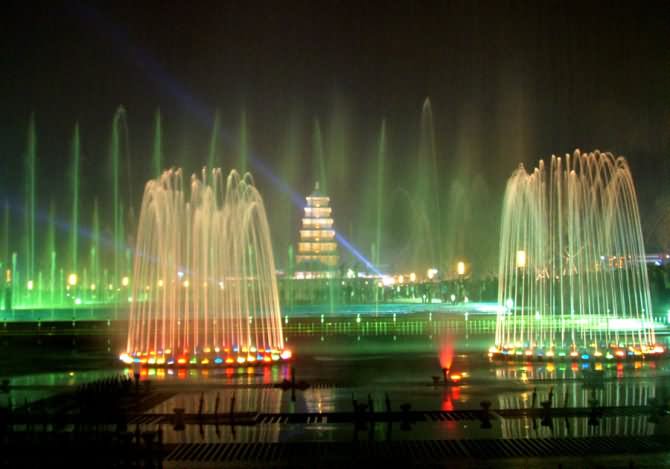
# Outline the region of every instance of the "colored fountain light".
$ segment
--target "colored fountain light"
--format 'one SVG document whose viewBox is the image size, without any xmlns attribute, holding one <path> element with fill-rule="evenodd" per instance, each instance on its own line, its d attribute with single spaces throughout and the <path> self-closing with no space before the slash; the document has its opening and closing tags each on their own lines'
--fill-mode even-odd
<svg viewBox="0 0 670 469">
<path fill-rule="evenodd" d="M 649 286 L 636 192 L 629 166 L 624 158 L 607 153 L 581 153 L 577 151 L 563 158 L 553 156 L 547 164 L 543 161 L 530 173 L 521 165 L 508 180 L 503 203 L 500 240 L 498 311 L 494 346 L 488 351 L 491 358 L 516 355 L 505 351 L 525 349 L 526 358 L 563 358 L 568 350 L 570 358 L 587 360 L 626 356 L 623 350 L 629 350 L 631 356 L 657 356 L 655 339 Z"/>
<path fill-rule="evenodd" d="M 125 362 L 145 363 L 145 358 L 156 350 L 163 351 L 162 364 L 182 366 L 213 366 L 223 364 L 265 363 L 290 359 L 292 354 L 284 345 L 274 261 L 268 224 L 263 201 L 249 173 L 243 177 L 233 170 L 226 179 L 218 168 L 208 173 L 203 169 L 202 179 L 193 176 L 190 181 L 190 198 L 180 170 L 170 170 L 146 184 L 139 220 L 132 282 L 123 277 L 121 284 L 130 288 L 131 298 L 127 347 L 120 358 Z M 208 285 L 225 285 L 225 288 L 209 288 Z M 151 365 L 158 365 L 158 360 L 152 360 Z"/>
</svg>

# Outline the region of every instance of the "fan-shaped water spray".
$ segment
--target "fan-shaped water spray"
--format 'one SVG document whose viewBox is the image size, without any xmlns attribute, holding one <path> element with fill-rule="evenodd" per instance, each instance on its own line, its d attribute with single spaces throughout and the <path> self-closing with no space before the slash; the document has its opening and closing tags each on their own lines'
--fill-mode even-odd
<svg viewBox="0 0 670 469">
<path fill-rule="evenodd" d="M 190 202 L 185 192 L 181 170 L 166 171 L 159 178 L 148 182 L 145 189 L 138 226 L 127 349 L 122 359 L 141 363 L 170 364 L 244 363 L 260 361 L 268 362 L 290 357 L 290 352 L 283 350 L 284 344 L 274 262 L 269 229 L 263 201 L 249 174 L 242 176 L 233 170 L 225 181 L 220 170 L 216 169 L 208 173 L 203 169 L 202 180 L 192 176 L 190 183 Z"/>
<path fill-rule="evenodd" d="M 530 175 L 522 166 L 509 179 L 504 197 L 501 226 L 498 300 L 501 308 L 497 318 L 496 336 L 492 354 L 535 356 L 569 355 L 581 357 L 657 353 L 663 349 L 655 347 L 649 287 L 636 193 L 629 167 L 624 158 L 597 152 L 586 154 L 577 151 L 564 159 L 555 157 L 546 165 L 542 160 Z"/>
</svg>

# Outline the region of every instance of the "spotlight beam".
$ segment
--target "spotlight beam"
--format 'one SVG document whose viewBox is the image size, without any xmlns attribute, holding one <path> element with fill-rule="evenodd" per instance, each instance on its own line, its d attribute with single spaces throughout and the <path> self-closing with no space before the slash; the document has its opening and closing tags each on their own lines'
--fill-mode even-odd
<svg viewBox="0 0 670 469">
<path fill-rule="evenodd" d="M 169 73 L 147 52 L 132 44 L 127 33 L 104 17 L 93 7 L 79 3 L 74 5 L 74 14 L 80 17 L 88 24 L 95 24 L 97 32 L 103 31 L 118 48 L 128 53 L 127 56 L 131 57 L 133 62 L 150 80 L 154 82 L 163 90 L 177 100 L 179 104 L 191 114 L 204 126 L 209 126 L 214 118 L 214 112 L 187 90 L 185 86 L 171 77 Z M 303 208 L 303 197 L 271 170 L 254 152 L 250 152 L 249 161 L 255 172 L 267 180 L 281 192 L 287 194 L 294 205 L 299 209 Z M 345 236 L 336 232 L 336 238 L 341 245 L 368 268 L 378 275 L 383 275 Z M 230 132 L 220 129 L 220 135 L 227 145 L 232 145 L 235 141 Z"/>
</svg>

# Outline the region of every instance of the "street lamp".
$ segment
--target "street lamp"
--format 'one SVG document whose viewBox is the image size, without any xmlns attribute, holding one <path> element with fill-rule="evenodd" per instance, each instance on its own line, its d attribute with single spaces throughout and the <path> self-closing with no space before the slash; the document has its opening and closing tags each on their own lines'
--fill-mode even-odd
<svg viewBox="0 0 670 469">
<path fill-rule="evenodd" d="M 459 276 L 463 276 L 465 273 L 465 264 L 463 261 L 459 261 L 457 264 L 457 273 Z"/>
<path fill-rule="evenodd" d="M 68 277 L 68 284 L 73 287 L 77 285 L 78 279 L 77 274 L 73 273 L 70 273 Z"/>
<path fill-rule="evenodd" d="M 516 253 L 516 267 L 518 268 L 522 268 L 526 267 L 527 258 L 526 251 L 524 250 L 518 250 Z"/>
</svg>

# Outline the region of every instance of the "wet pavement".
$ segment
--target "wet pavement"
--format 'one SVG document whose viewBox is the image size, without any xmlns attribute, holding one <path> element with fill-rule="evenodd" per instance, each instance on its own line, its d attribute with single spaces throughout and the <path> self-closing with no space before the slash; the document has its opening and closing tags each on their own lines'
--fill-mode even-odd
<svg viewBox="0 0 670 469">
<path fill-rule="evenodd" d="M 67 366 L 62 371 L 30 373 L 30 360 L 25 360 L 23 372 L 5 376 L 9 381 L 9 392 L 0 393 L 0 406 L 11 401 L 15 407 L 76 389 L 79 384 L 115 375 L 139 372 L 142 381 L 150 381 L 158 400 L 133 421 L 144 431 L 162 430 L 164 443 L 355 441 L 378 441 L 543 438 L 562 437 L 667 435 L 667 417 L 656 418 L 649 410 L 649 403 L 670 397 L 670 361 L 657 361 L 535 363 L 491 363 L 485 353 L 490 340 L 488 335 L 455 333 L 436 336 L 289 336 L 288 343 L 296 357 L 290 364 L 251 368 L 170 369 L 126 369 L 114 360 L 113 351 L 124 342 L 121 336 L 87 343 L 81 338 L 73 347 L 68 341 L 55 348 L 42 342 L 42 360 Z M 183 430 L 173 428 L 174 408 L 182 408 L 186 414 L 227 414 L 234 396 L 234 412 L 252 415 L 252 421 L 237 421 L 237 425 L 188 422 Z M 411 422 L 386 422 L 382 415 L 388 406 L 396 413 L 407 403 L 415 415 Z M 491 402 L 490 428 L 476 415 L 461 419 L 455 411 L 479 411 L 482 400 Z M 284 379 L 290 380 L 293 368 L 297 380 L 309 383 L 308 389 L 291 391 L 273 387 Z M 341 416 L 353 412 L 354 403 L 368 405 L 363 423 Z M 463 378 L 457 384 L 445 386 L 441 380 L 443 366 Z M 25 357 L 39 357 L 30 344 L 19 344 L 15 359 L 22 360 L 21 350 L 32 349 Z M 541 403 L 550 399 L 555 413 L 548 419 L 540 411 Z M 610 409 L 594 419 L 587 410 L 594 407 Z M 582 414 L 558 415 L 559 409 L 583 409 Z M 289 417 L 296 414 L 306 414 L 304 420 Z"/>
</svg>

